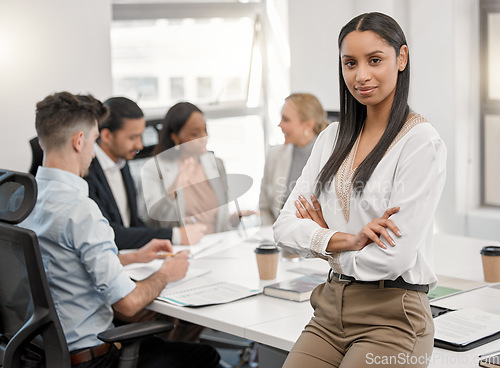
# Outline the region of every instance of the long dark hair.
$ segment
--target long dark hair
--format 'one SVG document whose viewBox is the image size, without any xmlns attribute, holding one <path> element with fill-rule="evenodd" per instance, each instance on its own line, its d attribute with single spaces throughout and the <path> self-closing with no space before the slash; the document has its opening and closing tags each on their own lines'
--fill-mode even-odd
<svg viewBox="0 0 500 368">
<path fill-rule="evenodd" d="M 401 46 L 408 44 L 401 28 L 393 18 L 381 13 L 374 12 L 360 15 L 354 18 L 341 29 L 338 40 L 339 54 L 339 78 L 340 100 L 339 130 L 335 147 L 330 157 L 318 175 L 315 192 L 318 197 L 330 184 L 342 163 L 351 150 L 362 129 L 367 113 L 367 108 L 356 100 L 349 91 L 343 78 L 340 51 L 341 45 L 345 37 L 353 31 L 373 31 L 395 49 L 398 58 Z M 408 54 L 408 60 L 405 69 L 398 74 L 395 94 L 386 129 L 378 143 L 357 168 L 353 178 L 353 189 L 357 195 L 361 195 L 367 182 L 378 164 L 404 124 L 410 112 L 408 101 L 410 78 L 410 62 Z"/>
<path fill-rule="evenodd" d="M 198 107 L 191 103 L 187 102 L 179 102 L 171 107 L 168 111 L 163 121 L 162 128 L 159 135 L 159 142 L 152 153 L 156 155 L 175 146 L 175 144 L 171 137 L 172 133 L 178 134 L 184 126 L 193 112 L 203 113 Z"/>
</svg>

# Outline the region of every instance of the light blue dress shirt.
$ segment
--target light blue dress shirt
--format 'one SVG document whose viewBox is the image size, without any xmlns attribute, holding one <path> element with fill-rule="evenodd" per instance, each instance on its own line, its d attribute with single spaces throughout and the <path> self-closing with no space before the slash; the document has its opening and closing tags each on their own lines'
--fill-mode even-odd
<svg viewBox="0 0 500 368">
<path fill-rule="evenodd" d="M 114 232 L 94 201 L 88 197 L 88 183 L 78 176 L 66 171 L 52 168 L 40 167 L 37 172 L 38 196 L 36 205 L 33 211 L 19 226 L 33 230 L 38 236 L 45 268 L 54 302 L 70 351 L 97 345 L 103 343 L 95 335 L 112 327 L 113 311 L 111 306 L 127 295 L 135 288 L 135 284 L 125 273 L 117 255 L 118 251 L 114 241 Z"/>
</svg>

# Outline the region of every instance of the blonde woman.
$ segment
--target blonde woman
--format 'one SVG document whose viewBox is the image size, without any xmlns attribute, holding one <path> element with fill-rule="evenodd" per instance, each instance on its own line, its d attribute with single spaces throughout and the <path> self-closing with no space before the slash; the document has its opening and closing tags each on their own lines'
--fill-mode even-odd
<svg viewBox="0 0 500 368">
<path fill-rule="evenodd" d="M 267 155 L 261 187 L 259 204 L 261 215 L 261 225 L 270 225 L 275 222 L 283 205 L 291 192 L 305 165 L 318 135 L 328 125 L 325 112 L 317 97 L 308 93 L 294 93 L 286 98 L 282 111 L 281 121 L 279 125 L 283 132 L 285 139 L 285 143 L 271 148 Z"/>
</svg>

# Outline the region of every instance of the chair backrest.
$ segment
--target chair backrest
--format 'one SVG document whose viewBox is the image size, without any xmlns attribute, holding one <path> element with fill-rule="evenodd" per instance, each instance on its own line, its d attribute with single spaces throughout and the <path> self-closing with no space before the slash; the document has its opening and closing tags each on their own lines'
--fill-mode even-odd
<svg viewBox="0 0 500 368">
<path fill-rule="evenodd" d="M 27 217 L 34 207 L 37 196 L 36 182 L 32 175 L 0 169 L 0 364 L 3 368 L 18 367 L 70 367 L 69 354 L 66 341 L 54 306 L 46 276 L 37 237 L 33 231 L 14 226 Z M 39 354 L 43 356 L 41 365 L 35 365 Z"/>
<path fill-rule="evenodd" d="M 31 165 L 29 171 L 29 173 L 35 176 L 39 167 L 42 165 L 43 159 L 43 151 L 39 143 L 38 137 L 34 136 L 36 137 L 33 138 L 29 141 L 31 149 L 32 155 L 32 160 Z"/>
</svg>

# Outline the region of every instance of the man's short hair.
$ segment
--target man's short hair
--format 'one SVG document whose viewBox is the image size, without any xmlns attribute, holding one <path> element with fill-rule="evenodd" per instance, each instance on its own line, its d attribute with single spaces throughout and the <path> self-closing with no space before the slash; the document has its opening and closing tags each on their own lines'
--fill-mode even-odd
<svg viewBox="0 0 500 368">
<path fill-rule="evenodd" d="M 78 131 L 83 131 L 86 136 L 95 125 L 108 117 L 109 111 L 101 102 L 90 95 L 75 95 L 68 92 L 60 92 L 48 96 L 43 100 L 37 103 L 36 108 L 36 129 L 40 143 L 45 150 L 57 149 L 63 147 L 68 141 L 72 134 Z"/>
<path fill-rule="evenodd" d="M 144 117 L 143 111 L 141 109 L 135 102 L 127 98 L 123 97 L 113 97 L 106 100 L 103 104 L 109 109 L 110 113 L 107 119 L 99 123 L 99 131 L 102 131 L 102 129 L 108 129 L 112 132 L 122 129 L 124 121 L 124 119 L 138 119 Z"/>
</svg>

